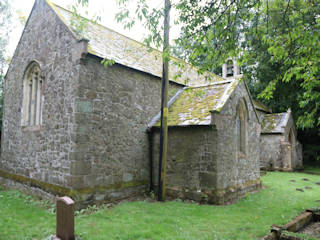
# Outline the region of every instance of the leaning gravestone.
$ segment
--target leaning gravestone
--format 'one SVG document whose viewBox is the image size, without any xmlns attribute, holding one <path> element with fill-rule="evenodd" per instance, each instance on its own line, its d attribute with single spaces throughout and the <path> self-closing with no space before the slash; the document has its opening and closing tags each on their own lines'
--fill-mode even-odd
<svg viewBox="0 0 320 240">
<path fill-rule="evenodd" d="M 57 220 L 56 227 L 56 236 L 58 239 L 65 240 L 73 240 L 75 239 L 74 230 L 74 201 L 70 198 L 65 196 L 57 199 L 56 208 L 56 222 Z"/>
</svg>

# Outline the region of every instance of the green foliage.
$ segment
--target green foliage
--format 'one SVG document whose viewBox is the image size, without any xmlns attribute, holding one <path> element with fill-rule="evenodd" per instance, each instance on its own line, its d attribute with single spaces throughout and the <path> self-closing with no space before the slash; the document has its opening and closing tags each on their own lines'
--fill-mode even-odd
<svg viewBox="0 0 320 240">
<path fill-rule="evenodd" d="M 11 15 L 12 15 L 11 11 L 11 7 L 8 0 L 2 0 L 4 1 L 0 1 L 0 77 L 3 76 L 4 72 L 3 72 L 6 65 L 6 49 L 8 42 L 9 26 L 11 22 Z"/>
<path fill-rule="evenodd" d="M 100 21 L 101 21 L 101 16 L 96 16 L 96 15 L 91 19 L 89 18 L 89 14 L 87 10 L 84 11 L 86 17 L 83 17 L 81 13 L 80 12 L 81 9 L 85 9 L 88 8 L 89 1 L 87 0 L 78 0 L 78 2 L 74 5 L 72 5 L 72 17 L 70 20 L 70 25 L 72 29 L 76 34 L 79 39 L 86 38 L 87 38 L 88 28 L 88 27 L 91 21 L 95 24 Z"/>
<path fill-rule="evenodd" d="M 235 204 L 226 206 L 201 205 L 180 200 L 162 203 L 149 200 L 134 202 L 125 202 L 111 208 L 100 208 L 93 206 L 83 211 L 83 215 L 78 212 L 75 220 L 75 233 L 84 240 L 119 239 L 156 239 L 219 240 L 234 239 L 241 240 L 260 239 L 270 231 L 270 225 L 283 225 L 306 209 L 318 206 L 315 200 L 320 200 L 320 186 L 314 183 L 319 181 L 319 176 L 300 173 L 270 172 L 261 179 L 265 188 L 256 193 L 249 194 Z M 0 193 L 0 239 L 16 240 L 25 239 L 43 239 L 55 233 L 55 214 L 39 206 L 43 203 L 16 191 L 2 191 Z M 297 191 L 296 188 L 304 189 L 304 192 Z M 306 185 L 313 188 L 305 189 Z M 309 182 L 302 179 L 308 178 Z"/>
<path fill-rule="evenodd" d="M 193 1 L 185 0 L 178 3 L 177 7 L 180 11 L 179 20 L 183 25 L 183 36 L 176 42 L 190 53 L 187 58 L 190 63 L 198 65 L 205 70 L 214 71 L 214 65 L 220 65 L 228 56 L 240 56 L 240 62 L 243 66 L 245 79 L 249 82 L 254 96 L 265 100 L 276 111 L 284 111 L 291 106 L 295 115 L 298 119 L 297 123 L 300 128 L 312 128 L 320 125 L 320 113 L 319 109 L 320 95 L 319 62 L 320 47 L 318 43 L 320 39 L 320 30 L 319 19 L 320 7 L 318 1 L 286 1 L 282 0 L 262 1 L 222 1 L 221 4 L 213 1 L 202 4 L 197 4 Z"/>
<path fill-rule="evenodd" d="M 86 18 L 82 17 L 80 13 L 79 12 L 80 5 L 86 7 L 88 7 L 88 1 L 84 1 L 78 0 L 78 2 L 77 4 L 72 6 L 72 17 L 70 20 L 70 25 L 72 29 L 76 34 L 78 38 L 86 38 L 87 32 L 88 32 L 88 28 L 89 20 Z M 88 14 L 88 12 L 85 13 Z"/>
<path fill-rule="evenodd" d="M 259 96 L 265 99 L 270 99 L 277 96 L 272 95 L 276 89 L 282 86 L 295 89 L 287 95 L 291 101 L 286 102 L 287 107 L 296 104 L 295 112 L 298 117 L 297 125 L 302 128 L 312 128 L 316 126 L 320 126 L 320 113 L 319 109 L 320 93 L 320 80 L 319 76 L 320 70 L 319 62 L 320 56 L 320 47 L 318 43 L 320 40 L 320 20 L 319 22 L 320 4 L 316 1 L 283 1 L 278 0 L 269 2 L 268 6 L 264 6 L 264 10 L 265 14 L 270 13 L 264 18 L 268 17 L 268 21 L 259 24 L 258 31 L 262 33 L 255 38 L 260 37 L 262 43 L 267 50 L 264 54 L 268 55 L 267 61 L 268 65 L 273 64 L 276 68 L 274 79 L 268 79 L 268 83 L 266 87 Z M 261 79 L 260 82 L 266 82 L 265 80 Z"/>
<path fill-rule="evenodd" d="M 320 161 L 320 146 L 317 144 L 305 144 L 303 151 L 304 151 L 304 157 L 306 162 L 313 163 L 313 164 Z"/>
<path fill-rule="evenodd" d="M 254 9 L 260 5 L 260 1 L 253 0 L 245 1 L 240 0 L 232 1 L 225 0 L 221 1 L 204 1 L 200 4 L 190 0 L 180 0 L 176 6 L 179 13 L 179 18 L 178 22 L 182 27 L 182 36 L 175 42 L 189 52 L 188 61 L 194 65 L 198 65 L 204 71 L 212 71 L 218 66 L 225 62 L 226 58 L 236 56 L 243 52 L 243 44 L 244 35 L 249 31 L 249 22 L 252 21 L 255 13 Z"/>
<path fill-rule="evenodd" d="M 87 7 L 88 5 L 88 0 L 78 0 L 78 4 L 79 4 L 83 7 Z"/>
<path fill-rule="evenodd" d="M 108 67 L 113 65 L 115 62 L 115 61 L 111 59 L 106 59 L 106 58 L 102 60 L 101 63 L 102 64 L 103 64 L 105 68 L 109 68 Z"/>
<path fill-rule="evenodd" d="M 148 46 L 154 45 L 156 48 L 160 48 L 162 46 L 163 40 L 162 32 L 163 30 L 162 20 L 163 16 L 163 9 L 159 6 L 155 8 L 150 8 L 146 0 L 140 0 L 136 1 L 135 9 L 130 8 L 130 2 L 127 0 L 116 0 L 121 10 L 115 15 L 117 22 L 122 22 L 125 29 L 129 29 L 133 27 L 136 22 L 142 22 L 143 24 L 149 32 L 149 33 L 144 40 L 144 43 Z M 159 3 L 162 4 L 162 2 Z"/>
<path fill-rule="evenodd" d="M 3 98 L 3 89 L 4 73 L 5 69 L 7 66 L 7 58 L 6 53 L 7 55 L 8 36 L 10 27 L 12 13 L 11 12 L 11 7 L 8 0 L 2 0 L 4 1 L 0 1 L 0 130 L 2 126 Z"/>
<path fill-rule="evenodd" d="M 300 129 L 320 127 L 320 81 L 319 76 L 320 42 L 320 3 L 316 0 L 305 1 L 301 0 L 290 1 L 280 0 L 233 0 L 209 1 L 177 0 L 173 6 L 177 13 L 178 18 L 176 22 L 182 29 L 181 37 L 176 40 L 176 45 L 171 52 L 186 60 L 191 64 L 199 66 L 199 73 L 210 71 L 219 73 L 218 68 L 229 57 L 238 57 L 242 65 L 245 79 L 250 83 L 250 87 L 253 92 L 254 97 L 259 97 L 267 103 L 276 111 L 284 111 L 291 105 Z M 163 43 L 160 34 L 162 23 L 162 10 L 150 10 L 145 0 L 136 0 L 137 4 L 136 15 L 132 18 L 132 13 L 128 8 L 128 0 L 119 0 L 120 5 L 123 6 L 123 11 L 117 15 L 118 21 L 123 21 L 126 25 L 131 27 L 137 20 L 148 22 L 147 27 L 150 31 L 151 37 L 148 38 L 147 43 L 153 42 L 157 47 Z"/>
</svg>

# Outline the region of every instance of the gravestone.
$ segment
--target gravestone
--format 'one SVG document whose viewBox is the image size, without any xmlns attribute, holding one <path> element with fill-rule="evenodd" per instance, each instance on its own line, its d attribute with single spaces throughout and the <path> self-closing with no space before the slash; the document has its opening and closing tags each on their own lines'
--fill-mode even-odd
<svg viewBox="0 0 320 240">
<path fill-rule="evenodd" d="M 70 198 L 65 196 L 57 199 L 56 208 L 57 213 L 56 214 L 56 221 L 57 219 L 56 228 L 56 236 L 62 240 L 73 240 L 75 239 L 74 232 L 74 201 Z"/>
</svg>

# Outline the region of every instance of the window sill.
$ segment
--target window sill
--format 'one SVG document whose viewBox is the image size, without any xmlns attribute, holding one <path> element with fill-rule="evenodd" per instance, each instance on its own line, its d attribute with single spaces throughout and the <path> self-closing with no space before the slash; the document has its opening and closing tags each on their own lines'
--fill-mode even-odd
<svg viewBox="0 0 320 240">
<path fill-rule="evenodd" d="M 41 125 L 37 125 L 35 126 L 22 126 L 22 131 L 41 131 L 42 130 L 42 126 Z"/>
</svg>

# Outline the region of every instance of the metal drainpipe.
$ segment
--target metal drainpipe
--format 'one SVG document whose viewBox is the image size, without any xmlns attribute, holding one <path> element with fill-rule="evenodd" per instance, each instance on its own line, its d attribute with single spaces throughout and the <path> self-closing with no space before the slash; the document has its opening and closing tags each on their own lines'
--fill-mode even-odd
<svg viewBox="0 0 320 240">
<path fill-rule="evenodd" d="M 148 132 L 149 146 L 149 166 L 150 176 L 149 183 L 150 181 L 150 186 L 149 191 L 152 192 L 153 192 L 154 188 L 153 187 L 153 139 L 152 141 L 153 137 L 153 130 L 152 128 L 148 128 Z"/>
</svg>

